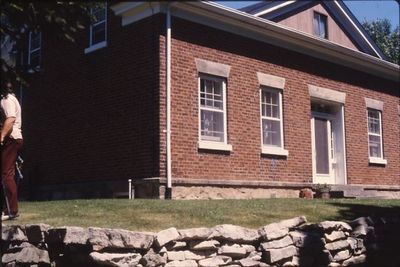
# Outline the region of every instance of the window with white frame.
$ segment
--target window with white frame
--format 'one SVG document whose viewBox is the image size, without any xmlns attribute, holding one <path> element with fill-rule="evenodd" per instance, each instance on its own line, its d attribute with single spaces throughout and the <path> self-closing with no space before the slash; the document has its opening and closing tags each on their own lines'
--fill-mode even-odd
<svg viewBox="0 0 400 267">
<path fill-rule="evenodd" d="M 227 139 L 226 128 L 226 86 L 225 79 L 204 75 L 199 77 L 200 89 L 199 88 L 200 98 L 199 112 L 200 118 L 200 141 L 206 141 L 226 143 Z"/>
<path fill-rule="evenodd" d="M 282 149 L 283 151 L 283 134 L 282 111 L 282 91 L 280 90 L 270 88 L 262 87 L 261 90 L 261 116 L 262 138 L 262 145 L 267 148 Z"/>
<path fill-rule="evenodd" d="M 89 34 L 89 47 L 85 49 L 86 54 L 87 53 L 106 46 L 107 44 L 107 7 L 106 3 L 101 4 L 101 5 L 91 8 L 91 14 L 94 20 L 90 25 Z"/>
<path fill-rule="evenodd" d="M 369 157 L 372 158 L 376 158 L 383 159 L 382 133 L 382 126 L 381 111 L 373 109 L 369 109 L 367 110 L 368 116 L 368 135 L 369 153 Z"/>
<path fill-rule="evenodd" d="M 28 65 L 29 65 L 33 68 L 38 68 L 40 67 L 41 59 L 41 32 L 33 33 L 35 32 L 30 32 L 29 35 L 29 42 L 28 61 Z"/>
</svg>

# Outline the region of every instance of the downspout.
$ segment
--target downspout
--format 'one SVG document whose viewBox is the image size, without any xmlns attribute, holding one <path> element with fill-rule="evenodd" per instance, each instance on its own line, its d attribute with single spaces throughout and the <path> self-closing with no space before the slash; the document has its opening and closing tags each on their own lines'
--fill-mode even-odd
<svg viewBox="0 0 400 267">
<path fill-rule="evenodd" d="M 172 199 L 172 186 L 171 153 L 171 22 L 170 5 L 168 2 L 166 13 L 166 93 L 167 97 L 166 110 L 167 123 L 166 127 L 167 135 L 166 149 L 167 167 L 167 185 L 165 193 L 165 199 Z"/>
</svg>

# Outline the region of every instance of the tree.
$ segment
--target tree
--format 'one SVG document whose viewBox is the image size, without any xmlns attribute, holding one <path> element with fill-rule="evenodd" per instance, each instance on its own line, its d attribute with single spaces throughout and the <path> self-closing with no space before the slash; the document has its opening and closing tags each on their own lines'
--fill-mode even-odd
<svg viewBox="0 0 400 267">
<path fill-rule="evenodd" d="M 45 34 L 56 36 L 61 39 L 73 42 L 77 32 L 84 29 L 91 21 L 90 9 L 100 4 L 88 1 L 74 2 L 53 1 L 45 2 L 36 2 L 14 1 L 0 0 L 1 15 L 0 19 L 1 51 L 1 80 L 19 81 L 24 82 L 24 66 L 20 64 L 15 60 L 17 55 L 26 47 L 28 34 L 41 32 Z"/>
<path fill-rule="evenodd" d="M 400 27 L 398 26 L 391 32 L 391 22 L 387 19 L 379 19 L 371 22 L 366 21 L 362 23 L 363 27 L 368 33 L 372 39 L 378 46 L 382 51 L 387 58 L 387 60 L 393 63 L 400 64 L 399 54 L 400 44 L 399 38 L 400 32 Z"/>
</svg>

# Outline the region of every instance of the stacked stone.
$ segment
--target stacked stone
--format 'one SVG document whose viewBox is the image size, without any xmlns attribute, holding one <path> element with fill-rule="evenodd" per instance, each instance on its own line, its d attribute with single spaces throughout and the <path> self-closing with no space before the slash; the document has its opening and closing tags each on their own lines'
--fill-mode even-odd
<svg viewBox="0 0 400 267">
<path fill-rule="evenodd" d="M 256 252 L 256 246 L 259 241 L 259 236 L 258 231 L 233 225 L 226 224 L 220 225 L 213 228 L 199 228 L 179 230 L 172 228 L 162 231 L 158 233 L 155 241 L 156 245 L 160 248 L 159 253 L 167 258 L 166 267 L 184 267 L 229 266 L 234 267 L 269 266 L 261 261 L 261 252 Z"/>
<path fill-rule="evenodd" d="M 50 227 L 50 226 L 43 224 L 37 225 L 28 225 L 22 226 L 14 225 L 10 226 L 6 225 L 2 225 L 2 234 L 1 251 L 2 259 L 1 259 L 3 266 L 11 267 L 12 266 L 20 266 L 24 265 L 29 266 L 34 264 L 38 265 L 39 264 L 46 266 L 50 264 L 50 261 L 47 244 L 45 240 L 45 234 Z"/>
<path fill-rule="evenodd" d="M 399 266 L 399 256 L 394 245 L 390 258 L 383 258 L 379 251 L 388 251 L 387 241 L 392 239 L 395 245 L 399 235 L 395 235 L 399 220 L 393 223 L 383 219 L 377 223 L 368 218 L 360 218 L 352 222 L 326 221 L 316 224 L 309 224 L 303 216 L 275 223 L 269 224 L 257 230 L 226 224 L 208 228 L 179 229 L 171 228 L 155 233 L 136 232 L 117 229 L 66 227 L 53 228 L 43 224 L 38 225 L 10 226 L 3 225 L 1 249 L 3 266 L 9 267 L 20 266 L 119 266 L 156 267 L 160 266 L 171 267 L 194 267 L 219 266 L 242 267 L 325 266 L 364 266 L 368 257 L 368 265 L 373 260 L 381 266 Z M 390 224 L 393 228 L 386 228 Z"/>
</svg>

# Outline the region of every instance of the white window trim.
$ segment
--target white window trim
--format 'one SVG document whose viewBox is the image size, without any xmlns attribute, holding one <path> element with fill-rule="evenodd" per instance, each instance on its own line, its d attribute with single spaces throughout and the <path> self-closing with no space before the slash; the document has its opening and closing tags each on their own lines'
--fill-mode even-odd
<svg viewBox="0 0 400 267">
<path fill-rule="evenodd" d="M 40 34 L 39 40 L 39 44 L 38 48 L 31 50 L 32 34 L 32 32 L 29 32 L 29 36 L 28 59 L 28 65 L 31 65 L 31 54 L 34 52 L 39 51 L 41 50 L 42 42 L 42 37 L 41 32 L 38 32 L 39 36 Z M 39 65 L 33 67 L 36 68 L 40 68 L 41 62 L 39 62 Z M 41 58 L 41 55 L 40 56 Z"/>
<path fill-rule="evenodd" d="M 201 149 L 213 150 L 226 151 L 232 151 L 232 145 L 228 144 L 227 139 L 227 111 L 226 106 L 227 102 L 226 93 L 226 80 L 221 77 L 214 77 L 204 74 L 199 74 L 198 79 L 198 148 Z M 206 79 L 210 79 L 216 81 L 222 81 L 223 99 L 223 112 L 224 134 L 224 142 L 213 141 L 205 140 L 201 140 L 201 110 L 206 108 L 201 108 L 201 80 L 202 78 Z"/>
<path fill-rule="evenodd" d="M 96 23 L 90 25 L 89 34 L 89 45 L 86 49 L 85 47 L 84 53 L 87 54 L 97 50 L 103 48 L 107 46 L 107 27 L 108 17 L 107 6 L 107 2 L 104 2 L 105 16 L 104 20 L 96 22 Z M 101 42 L 94 44 L 92 44 L 92 31 L 93 27 L 104 22 L 105 24 L 105 40 Z M 93 7 L 91 10 L 91 15 L 93 12 Z"/>
<path fill-rule="evenodd" d="M 264 86 L 261 86 L 259 90 L 260 100 L 260 116 L 261 148 L 261 154 L 268 155 L 288 156 L 289 152 L 288 150 L 284 149 L 284 142 L 283 125 L 283 121 L 282 94 L 283 96 L 282 90 L 273 88 L 269 88 Z M 263 131 L 262 122 L 263 118 L 274 120 L 278 120 L 276 118 L 268 117 L 263 117 L 262 112 L 262 92 L 264 91 L 277 92 L 279 96 L 279 112 L 280 129 L 281 147 L 266 145 L 263 142 Z"/>
<path fill-rule="evenodd" d="M 386 165 L 388 160 L 384 159 L 383 143 L 382 128 L 382 111 L 377 109 L 367 108 L 367 122 L 368 142 L 368 149 L 369 163 L 376 164 Z M 379 124 L 380 130 L 379 134 L 369 132 L 369 120 L 368 111 L 369 109 L 378 112 L 379 116 Z M 381 157 L 374 157 L 370 156 L 370 150 L 369 137 L 370 135 L 377 136 L 381 137 L 380 138 L 380 141 Z"/>
</svg>

